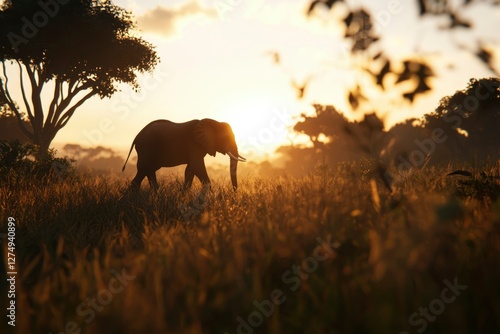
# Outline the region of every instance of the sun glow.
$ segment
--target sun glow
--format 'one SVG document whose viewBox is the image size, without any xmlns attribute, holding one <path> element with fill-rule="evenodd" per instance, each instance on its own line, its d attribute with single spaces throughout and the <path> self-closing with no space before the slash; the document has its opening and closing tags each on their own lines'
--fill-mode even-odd
<svg viewBox="0 0 500 334">
<path fill-rule="evenodd" d="M 249 96 L 247 98 L 243 97 L 235 98 L 229 101 L 221 108 L 222 118 L 230 124 L 235 135 L 239 148 L 240 153 L 245 156 L 260 158 L 267 156 L 273 156 L 277 148 L 290 142 L 291 128 L 294 124 L 292 108 L 281 105 L 276 99 L 268 98 L 257 98 Z"/>
</svg>

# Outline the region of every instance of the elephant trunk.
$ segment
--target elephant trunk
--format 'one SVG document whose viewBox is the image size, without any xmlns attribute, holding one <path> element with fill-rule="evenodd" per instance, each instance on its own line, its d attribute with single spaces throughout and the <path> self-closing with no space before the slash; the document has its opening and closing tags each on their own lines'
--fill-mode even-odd
<svg viewBox="0 0 500 334">
<path fill-rule="evenodd" d="M 237 170 L 238 160 L 230 158 L 230 175 L 232 184 L 234 189 L 236 190 L 238 186 L 237 179 Z"/>
<path fill-rule="evenodd" d="M 226 151 L 230 158 L 230 171 L 231 181 L 234 189 L 236 190 L 238 186 L 237 181 L 237 166 L 239 161 L 245 162 L 246 160 L 244 157 L 240 156 L 236 148 L 232 151 L 236 153 L 234 155 L 230 150 Z"/>
</svg>

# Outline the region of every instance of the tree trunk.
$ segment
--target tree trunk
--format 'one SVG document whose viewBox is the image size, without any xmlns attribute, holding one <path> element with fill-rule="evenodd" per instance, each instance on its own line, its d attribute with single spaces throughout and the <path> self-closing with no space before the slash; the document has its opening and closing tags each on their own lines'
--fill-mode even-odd
<svg viewBox="0 0 500 334">
<path fill-rule="evenodd" d="M 36 157 L 35 157 L 37 161 L 41 161 L 47 159 L 49 156 L 48 151 L 50 147 L 50 145 L 52 141 L 55 136 L 55 134 L 53 134 L 44 129 L 46 131 L 40 131 L 35 139 L 34 143 L 37 147 L 38 148 L 37 152 Z"/>
</svg>

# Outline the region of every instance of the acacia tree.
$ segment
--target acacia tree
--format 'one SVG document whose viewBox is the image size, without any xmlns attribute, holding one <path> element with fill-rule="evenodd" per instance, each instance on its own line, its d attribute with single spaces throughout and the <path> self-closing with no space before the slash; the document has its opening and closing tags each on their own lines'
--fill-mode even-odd
<svg viewBox="0 0 500 334">
<path fill-rule="evenodd" d="M 108 1 L 76 0 L 51 0 L 45 1 L 25 0 L 5 1 L 0 8 L 0 61 L 2 65 L 2 76 L 0 76 L 0 101 L 7 104 L 17 117 L 19 126 L 28 139 L 39 147 L 38 158 L 42 158 L 46 155 L 52 141 L 60 129 L 66 125 L 79 107 L 92 96 L 111 97 L 117 90 L 117 84 L 126 83 L 138 90 L 137 73 L 151 72 L 159 60 L 151 44 L 134 35 L 135 24 L 130 13 Z M 22 116 L 24 108 L 32 128 L 25 126 Z M 19 92 L 22 101 L 14 101 L 13 92 Z M 12 83 L 16 78 L 16 88 Z"/>
</svg>

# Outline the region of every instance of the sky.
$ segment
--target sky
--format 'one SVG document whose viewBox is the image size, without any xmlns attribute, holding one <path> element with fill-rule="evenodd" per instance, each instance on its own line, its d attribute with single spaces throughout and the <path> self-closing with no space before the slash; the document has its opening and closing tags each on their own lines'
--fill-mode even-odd
<svg viewBox="0 0 500 334">
<path fill-rule="evenodd" d="M 312 103 L 332 104 L 352 119 L 363 116 L 349 111 L 345 90 L 360 77 L 352 73 L 352 64 L 338 19 L 333 13 L 319 8 L 313 18 L 304 15 L 311 0 L 185 0 L 181 1 L 119 0 L 114 3 L 131 11 L 137 20 L 140 35 L 155 46 L 161 61 L 153 73 L 140 76 L 141 93 L 136 93 L 126 86 L 109 99 L 92 98 L 80 108 L 66 127 L 59 132 L 53 143 L 56 148 L 70 142 L 87 147 L 102 146 L 110 147 L 123 154 L 127 153 L 136 134 L 151 121 L 162 118 L 181 123 L 193 119 L 211 118 L 231 124 L 243 156 L 256 160 L 272 158 L 277 147 L 303 140 L 289 131 L 302 113 L 312 113 Z M 457 49 L 450 41 L 472 48 L 471 42 L 480 34 L 484 45 L 498 44 L 496 37 L 500 20 L 500 7 L 492 8 L 480 4 L 472 6 L 463 14 L 477 24 L 472 31 L 461 30 L 452 32 L 437 29 L 444 23 L 438 19 L 419 20 L 415 1 L 351 1 L 355 6 L 366 5 L 375 15 L 378 29 L 383 38 L 384 49 L 392 56 L 401 58 L 413 56 L 418 49 L 438 70 L 438 77 L 432 81 L 434 90 L 413 104 L 401 103 L 396 94 L 374 94 L 373 105 L 379 115 L 385 117 L 388 126 L 407 118 L 420 116 L 435 109 L 442 97 L 464 88 L 471 77 L 493 76 L 491 72 L 469 52 Z M 291 81 L 301 83 L 311 77 L 303 99 L 299 99 Z M 280 53 L 280 65 L 273 63 L 272 51 Z"/>
</svg>

